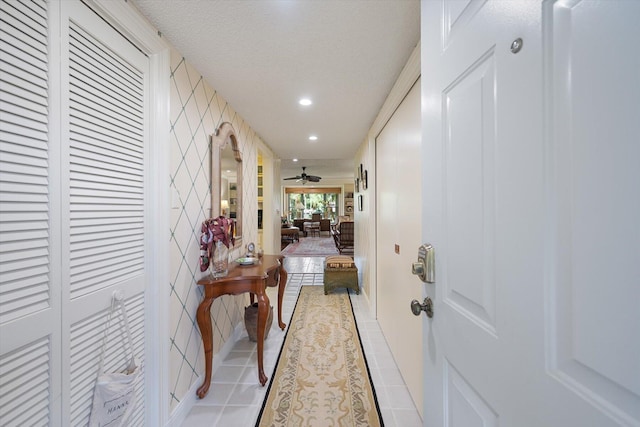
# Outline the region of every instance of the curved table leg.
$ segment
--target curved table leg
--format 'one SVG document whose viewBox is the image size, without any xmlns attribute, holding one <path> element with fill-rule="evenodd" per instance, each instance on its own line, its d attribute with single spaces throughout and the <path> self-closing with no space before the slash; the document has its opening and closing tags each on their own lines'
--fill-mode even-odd
<svg viewBox="0 0 640 427">
<path fill-rule="evenodd" d="M 202 338 L 205 355 L 205 378 L 203 384 L 198 388 L 197 392 L 198 398 L 203 398 L 207 393 L 210 386 L 212 374 L 212 358 L 213 354 L 212 331 L 212 327 L 210 313 L 210 309 L 214 299 L 205 297 L 198 307 L 197 312 L 197 321 Z"/>
<path fill-rule="evenodd" d="M 265 336 L 266 322 L 268 315 L 270 302 L 264 288 L 262 291 L 257 294 L 258 310 L 257 343 L 258 373 L 260 383 L 263 387 L 268 379 L 264 372 L 263 359 L 264 337 Z"/>
<path fill-rule="evenodd" d="M 287 281 L 288 274 L 284 267 L 282 259 L 281 259 L 279 270 L 278 296 L 278 324 L 282 331 L 285 329 L 286 325 L 282 320 L 282 304 L 283 296 Z"/>
</svg>

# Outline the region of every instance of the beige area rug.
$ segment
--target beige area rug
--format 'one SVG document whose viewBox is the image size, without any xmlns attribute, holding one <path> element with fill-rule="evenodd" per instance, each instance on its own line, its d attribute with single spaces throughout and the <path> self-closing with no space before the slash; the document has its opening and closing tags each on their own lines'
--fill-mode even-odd
<svg viewBox="0 0 640 427">
<path fill-rule="evenodd" d="M 299 242 L 292 243 L 282 250 L 281 254 L 290 257 L 321 256 L 339 255 L 334 242 L 333 237 L 324 235 L 320 237 L 301 237 Z"/>
<path fill-rule="evenodd" d="M 358 332 L 349 295 L 346 291 L 324 295 L 323 286 L 302 286 L 300 293 L 263 406 L 255 426 L 323 426 L 365 427 L 384 426 Z"/>
</svg>

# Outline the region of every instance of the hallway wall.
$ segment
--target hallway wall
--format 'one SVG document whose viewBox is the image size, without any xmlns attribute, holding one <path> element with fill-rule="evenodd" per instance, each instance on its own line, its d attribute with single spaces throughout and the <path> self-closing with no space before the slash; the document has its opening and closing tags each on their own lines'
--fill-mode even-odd
<svg viewBox="0 0 640 427">
<path fill-rule="evenodd" d="M 170 293 L 170 329 L 168 335 L 170 342 L 169 366 L 170 412 L 174 412 L 181 401 L 194 396 L 187 394 L 194 384 L 202 381 L 198 376 L 204 373 L 204 354 L 201 338 L 196 320 L 196 309 L 202 298 L 202 292 L 196 283 L 205 273 L 199 271 L 199 246 L 200 228 L 202 221 L 209 217 L 210 199 L 209 137 L 222 122 L 228 121 L 232 124 L 236 133 L 243 159 L 243 247 L 235 250 L 238 256 L 248 242 L 257 242 L 257 183 L 257 162 L 258 144 L 264 152 L 265 146 L 258 135 L 176 50 L 172 50 L 170 77 L 170 183 L 171 202 L 170 225 L 170 284 L 165 291 Z M 216 355 L 229 339 L 233 339 L 234 328 L 242 322 L 244 307 L 249 302 L 246 295 L 221 297 L 215 300 L 211 309 L 213 328 L 214 367 L 216 363 Z"/>
<path fill-rule="evenodd" d="M 360 192 L 354 192 L 355 220 L 355 245 L 354 258 L 359 270 L 360 285 L 369 302 L 370 310 L 375 316 L 377 312 L 377 294 L 376 271 L 377 267 L 376 250 L 377 241 L 376 232 L 377 215 L 376 184 L 377 179 L 376 160 L 376 139 L 384 127 L 420 76 L 420 44 L 418 43 L 404 67 L 368 132 L 367 138 L 361 143 L 355 155 L 354 164 L 354 171 L 362 164 L 363 169 L 367 171 L 368 185 L 366 189 L 360 186 Z M 358 198 L 361 194 L 363 198 L 363 211 L 358 210 Z"/>
<path fill-rule="evenodd" d="M 372 294 L 371 284 L 375 282 L 372 275 L 375 271 L 375 227 L 371 228 L 375 223 L 375 204 L 373 198 L 375 194 L 375 146 L 365 141 L 356 151 L 354 170 L 359 169 L 361 164 L 367 172 L 368 178 L 368 186 L 365 190 L 361 183 L 358 191 L 354 191 L 354 212 L 355 232 L 354 241 L 355 245 L 354 255 L 354 259 L 358 268 L 359 281 L 362 290 L 369 300 L 371 300 Z M 363 198 L 363 209 L 359 211 L 359 197 Z"/>
</svg>

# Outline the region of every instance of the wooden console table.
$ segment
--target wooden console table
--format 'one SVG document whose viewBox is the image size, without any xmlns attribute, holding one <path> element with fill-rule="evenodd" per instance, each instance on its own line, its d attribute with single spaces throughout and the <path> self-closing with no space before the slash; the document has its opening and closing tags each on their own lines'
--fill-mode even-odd
<svg viewBox="0 0 640 427">
<path fill-rule="evenodd" d="M 264 255 L 258 264 L 246 266 L 241 266 L 234 262 L 230 263 L 228 276 L 216 279 L 209 275 L 200 280 L 196 283 L 204 287 L 204 297 L 197 310 L 197 321 L 201 333 L 205 354 L 205 378 L 203 383 L 197 390 L 198 397 L 203 398 L 209 390 L 212 373 L 213 342 L 210 309 L 215 298 L 224 295 L 235 295 L 248 292 L 252 294 L 251 298 L 252 302 L 255 294 L 258 304 L 258 321 L 257 334 L 258 378 L 263 387 L 267 380 L 263 367 L 263 352 L 265 328 L 270 305 L 269 299 L 266 293 L 266 286 L 274 287 L 278 285 L 278 325 L 283 331 L 286 326 L 282 321 L 282 300 L 287 280 L 287 273 L 283 265 L 284 255 Z"/>
</svg>

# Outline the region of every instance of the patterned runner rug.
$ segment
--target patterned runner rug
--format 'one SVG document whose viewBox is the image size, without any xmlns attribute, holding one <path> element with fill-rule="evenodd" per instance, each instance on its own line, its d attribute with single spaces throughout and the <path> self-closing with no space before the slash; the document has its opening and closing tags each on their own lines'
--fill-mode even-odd
<svg viewBox="0 0 640 427">
<path fill-rule="evenodd" d="M 338 255 L 338 252 L 335 246 L 335 242 L 331 236 L 323 236 L 319 237 L 301 237 L 299 242 L 289 244 L 280 254 L 287 256 L 323 256 Z"/>
<path fill-rule="evenodd" d="M 325 295 L 323 286 L 302 286 L 298 299 L 264 403 L 255 426 L 358 426 L 367 427 L 384 426 L 362 347 L 348 292 L 338 292 Z"/>
</svg>

